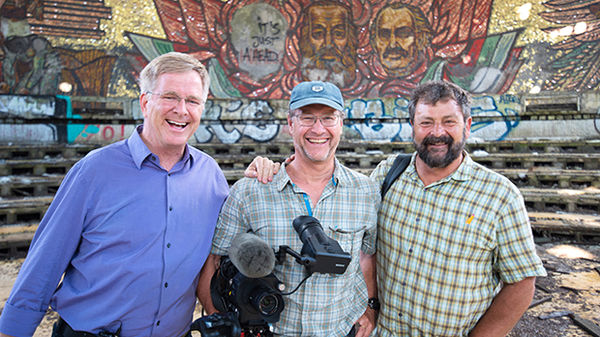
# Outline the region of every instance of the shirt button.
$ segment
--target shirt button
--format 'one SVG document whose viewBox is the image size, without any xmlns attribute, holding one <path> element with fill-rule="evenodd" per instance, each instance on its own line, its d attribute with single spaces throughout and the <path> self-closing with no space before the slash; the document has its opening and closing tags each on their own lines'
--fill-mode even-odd
<svg viewBox="0 0 600 337">
<path fill-rule="evenodd" d="M 168 173 L 169 178 L 171 175 L 171 173 Z"/>
<path fill-rule="evenodd" d="M 156 159 L 156 158 L 157 157 L 153 156 L 151 157 L 154 162 Z"/>
<path fill-rule="evenodd" d="M 159 326 L 160 325 L 160 321 L 157 321 L 156 324 L 156 326 Z"/>
<path fill-rule="evenodd" d="M 399 313 L 398 316 L 401 317 L 402 317 L 402 313 Z"/>
<path fill-rule="evenodd" d="M 167 245 L 167 248 L 170 248 L 171 246 L 171 245 L 169 242 Z"/>
<path fill-rule="evenodd" d="M 173 209 L 173 208 L 171 205 L 169 208 L 169 211 L 172 211 Z"/>
<path fill-rule="evenodd" d="M 410 250 L 409 248 L 409 253 L 412 253 L 413 251 L 412 247 Z"/>
<path fill-rule="evenodd" d="M 166 283 L 164 285 L 166 289 L 168 286 L 168 282 L 164 282 Z"/>
</svg>

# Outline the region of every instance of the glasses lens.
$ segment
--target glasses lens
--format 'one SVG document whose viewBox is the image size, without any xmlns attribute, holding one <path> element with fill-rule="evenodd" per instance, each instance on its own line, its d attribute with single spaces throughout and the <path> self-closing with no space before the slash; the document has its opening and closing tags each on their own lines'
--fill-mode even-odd
<svg viewBox="0 0 600 337">
<path fill-rule="evenodd" d="M 317 117 L 313 115 L 298 115 L 298 119 L 301 125 L 304 126 L 312 126 L 316 123 L 317 119 L 320 120 L 320 121 L 322 125 L 327 127 L 331 127 L 336 125 L 338 116 L 335 114 L 331 115 L 329 115 L 318 117 Z"/>
</svg>

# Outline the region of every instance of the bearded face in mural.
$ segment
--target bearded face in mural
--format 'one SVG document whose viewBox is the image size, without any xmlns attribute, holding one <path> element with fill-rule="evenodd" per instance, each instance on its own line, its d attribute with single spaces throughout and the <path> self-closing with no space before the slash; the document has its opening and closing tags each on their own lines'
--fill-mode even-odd
<svg viewBox="0 0 600 337">
<path fill-rule="evenodd" d="M 356 65 L 356 31 L 350 19 L 350 9 L 338 3 L 318 2 L 306 8 L 305 16 L 300 39 L 300 47 L 303 59 L 302 64 L 302 74 L 305 80 L 319 80 L 332 82 L 339 86 L 344 86 L 354 81 Z"/>
<path fill-rule="evenodd" d="M 431 37 L 431 31 L 427 19 L 419 9 L 396 3 L 392 5 L 384 7 L 378 14 L 373 22 L 371 30 L 371 43 L 378 56 L 379 61 L 388 74 L 392 76 L 406 76 L 412 73 L 418 66 L 427 61 L 425 58 L 425 50 L 430 43 Z"/>
</svg>

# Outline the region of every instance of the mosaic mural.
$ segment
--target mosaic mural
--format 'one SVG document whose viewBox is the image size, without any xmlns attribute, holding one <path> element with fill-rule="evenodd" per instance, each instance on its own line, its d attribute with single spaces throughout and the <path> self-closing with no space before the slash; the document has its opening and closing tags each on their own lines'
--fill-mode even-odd
<svg viewBox="0 0 600 337">
<path fill-rule="evenodd" d="M 525 126 L 520 121 L 520 95 L 550 92 L 593 92 L 600 89 L 600 0 L 551 0 L 540 2 L 521 0 L 317 0 L 132 0 L 128 1 L 108 0 L 0 0 L 0 94 L 56 96 L 55 102 L 69 101 L 72 96 L 127 97 L 134 105 L 139 89 L 136 83 L 139 72 L 154 57 L 170 51 L 189 52 L 208 67 L 211 78 L 210 98 L 201 125 L 193 140 L 199 143 L 215 141 L 230 143 L 248 139 L 259 142 L 271 141 L 285 132 L 281 113 L 286 107 L 279 101 L 287 99 L 294 85 L 303 80 L 324 80 L 337 83 L 347 100 L 346 113 L 350 119 L 346 128 L 348 136 L 374 140 L 407 140 L 410 136 L 410 127 L 403 121 L 407 94 L 418 84 L 431 79 L 444 79 L 453 82 L 475 94 L 474 113 L 478 118 L 473 127 L 475 137 L 500 140 L 518 136 Z M 2 139 L 19 139 L 28 134 L 60 141 L 114 141 L 127 136 L 133 128 L 132 124 L 102 125 L 70 123 L 66 126 L 0 125 Z M 7 117 L 23 113 L 12 108 L 27 99 L 8 95 L 1 100 L 0 116 Z M 60 112 L 70 119 L 82 118 L 69 109 Z M 234 118 L 253 121 L 234 125 L 227 121 Z"/>
<path fill-rule="evenodd" d="M 54 94 L 64 92 L 74 95 L 109 96 L 135 96 L 137 89 L 135 82 L 139 70 L 153 57 L 172 50 L 193 54 L 209 67 L 212 80 L 211 96 L 221 98 L 285 99 L 296 82 L 309 79 L 328 80 L 339 85 L 347 97 L 373 98 L 405 96 L 417 83 L 431 79 L 447 79 L 474 93 L 497 94 L 528 92 L 538 90 L 582 91 L 598 89 L 600 76 L 600 0 L 553 0 L 537 3 L 525 1 L 461 0 L 452 1 L 432 0 L 381 1 L 369 0 L 267 0 L 213 0 L 193 1 L 189 0 L 77 1 L 4 0 L 0 2 L 1 93 Z M 58 86 L 62 81 L 71 85 L 61 90 Z"/>
</svg>

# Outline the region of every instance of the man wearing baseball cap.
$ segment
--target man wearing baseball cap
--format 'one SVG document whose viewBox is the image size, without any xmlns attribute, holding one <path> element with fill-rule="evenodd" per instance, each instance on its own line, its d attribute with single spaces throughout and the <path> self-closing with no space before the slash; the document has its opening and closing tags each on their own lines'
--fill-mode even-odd
<svg viewBox="0 0 600 337">
<path fill-rule="evenodd" d="M 313 273 L 296 292 L 284 297 L 285 307 L 278 322 L 274 326 L 274 335 L 291 336 L 368 336 L 374 327 L 376 305 L 368 299 L 376 297 L 375 276 L 371 267 L 373 263 L 372 255 L 375 251 L 377 209 L 380 202 L 378 188 L 368 177 L 344 167 L 334 156 L 343 131 L 344 101 L 338 86 L 327 82 L 314 81 L 299 83 L 291 93 L 287 123 L 293 140 L 295 160 L 283 165 L 270 184 L 264 184 L 253 178 L 243 178 L 234 184 L 220 214 L 209 259 L 202 272 L 199 287 L 199 296 L 206 311 L 210 314 L 216 311 L 210 297 L 209 284 L 221 257 L 227 254 L 233 238 L 240 233 L 252 232 L 263 239 L 275 250 L 285 244 L 298 253 L 302 250 L 303 244 L 291 223 L 296 217 L 306 215 L 314 217 L 319 220 L 326 235 L 338 242 L 344 251 L 351 254 L 351 260 L 344 274 Z M 300 284 L 306 276 L 305 267 L 296 262 L 293 257 L 286 255 L 283 263 L 275 264 L 274 274 L 290 291 Z"/>
</svg>

